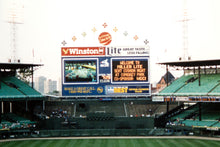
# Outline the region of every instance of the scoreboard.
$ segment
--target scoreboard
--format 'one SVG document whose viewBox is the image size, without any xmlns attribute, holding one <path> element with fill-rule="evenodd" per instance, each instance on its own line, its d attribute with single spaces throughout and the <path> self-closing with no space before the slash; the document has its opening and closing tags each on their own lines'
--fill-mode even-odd
<svg viewBox="0 0 220 147">
<path fill-rule="evenodd" d="M 149 47 L 127 47 L 61 47 L 62 77 L 62 96 L 92 97 L 114 97 L 121 96 L 119 97 L 128 96 L 150 96 L 151 90 L 149 78 Z"/>
</svg>

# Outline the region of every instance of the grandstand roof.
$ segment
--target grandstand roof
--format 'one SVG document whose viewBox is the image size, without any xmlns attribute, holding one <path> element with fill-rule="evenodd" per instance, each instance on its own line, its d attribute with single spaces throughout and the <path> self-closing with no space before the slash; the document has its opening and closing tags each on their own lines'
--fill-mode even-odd
<svg viewBox="0 0 220 147">
<path fill-rule="evenodd" d="M 207 66 L 220 65 L 220 59 L 215 59 L 213 60 L 197 60 L 191 61 L 193 60 L 187 61 L 179 61 L 171 62 L 167 62 L 157 63 L 160 64 L 172 66 L 189 67 L 203 66 Z"/>
<path fill-rule="evenodd" d="M 37 91 L 24 82 L 17 78 L 13 76 L 8 76 L 6 77 L 0 77 L 0 101 L 5 101 L 22 100 L 39 100 L 44 99 L 44 96 L 42 95 Z"/>
<path fill-rule="evenodd" d="M 23 69 L 33 67 L 39 66 L 43 66 L 43 64 L 32 64 L 18 63 L 0 63 L 0 69 Z"/>
<path fill-rule="evenodd" d="M 42 95 L 34 89 L 33 90 L 33 67 L 43 66 L 43 64 L 36 64 L 18 63 L 0 63 L 0 72 L 1 70 L 0 79 L 0 101 L 4 101 L 23 100 L 39 100 L 44 99 L 44 96 Z M 32 87 L 25 83 L 15 77 L 17 68 L 18 69 L 23 69 L 21 70 L 29 69 L 32 71 L 31 76 L 32 74 Z"/>
</svg>

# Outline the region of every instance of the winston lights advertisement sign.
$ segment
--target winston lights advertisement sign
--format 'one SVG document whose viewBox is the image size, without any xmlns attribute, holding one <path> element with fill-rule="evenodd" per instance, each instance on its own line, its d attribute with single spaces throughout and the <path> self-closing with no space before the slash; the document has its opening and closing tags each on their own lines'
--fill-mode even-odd
<svg viewBox="0 0 220 147">
<path fill-rule="evenodd" d="M 105 47 L 62 47 L 61 52 L 62 56 L 98 56 L 96 55 L 100 56 L 105 55 Z"/>
</svg>

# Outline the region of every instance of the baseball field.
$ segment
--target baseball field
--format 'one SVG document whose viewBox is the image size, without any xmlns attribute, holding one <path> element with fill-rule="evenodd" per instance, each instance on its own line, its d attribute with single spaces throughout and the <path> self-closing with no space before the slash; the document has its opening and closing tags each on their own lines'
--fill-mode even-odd
<svg viewBox="0 0 220 147">
<path fill-rule="evenodd" d="M 141 138 L 135 137 L 102 137 L 100 138 L 38 138 L 22 139 L 0 140 L 0 146 L 3 147 L 219 147 L 220 145 L 220 140 L 216 138 L 184 137 L 151 137 L 139 137 Z"/>
</svg>

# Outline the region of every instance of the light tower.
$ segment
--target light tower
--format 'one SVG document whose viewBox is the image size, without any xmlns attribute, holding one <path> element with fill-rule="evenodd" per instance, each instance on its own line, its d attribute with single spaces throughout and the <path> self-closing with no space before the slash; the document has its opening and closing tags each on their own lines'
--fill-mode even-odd
<svg viewBox="0 0 220 147">
<path fill-rule="evenodd" d="M 15 62 L 13 63 L 20 62 L 20 59 L 17 58 L 17 34 L 18 24 L 23 24 L 23 17 L 24 5 L 23 5 L 21 0 L 10 0 L 9 3 L 8 15 L 8 19 L 7 22 L 9 23 L 10 27 L 10 35 L 11 39 L 10 42 L 11 58 L 10 57 L 9 62 Z"/>
<path fill-rule="evenodd" d="M 181 59 L 178 60 L 191 60 L 191 57 L 189 56 L 188 49 L 188 21 L 192 20 L 188 18 L 188 13 L 187 4 L 187 0 L 183 0 L 183 19 L 179 20 L 179 22 L 182 22 L 182 26 L 183 30 L 182 34 L 183 36 L 182 35 L 183 43 L 183 56 L 179 58 Z"/>
</svg>

